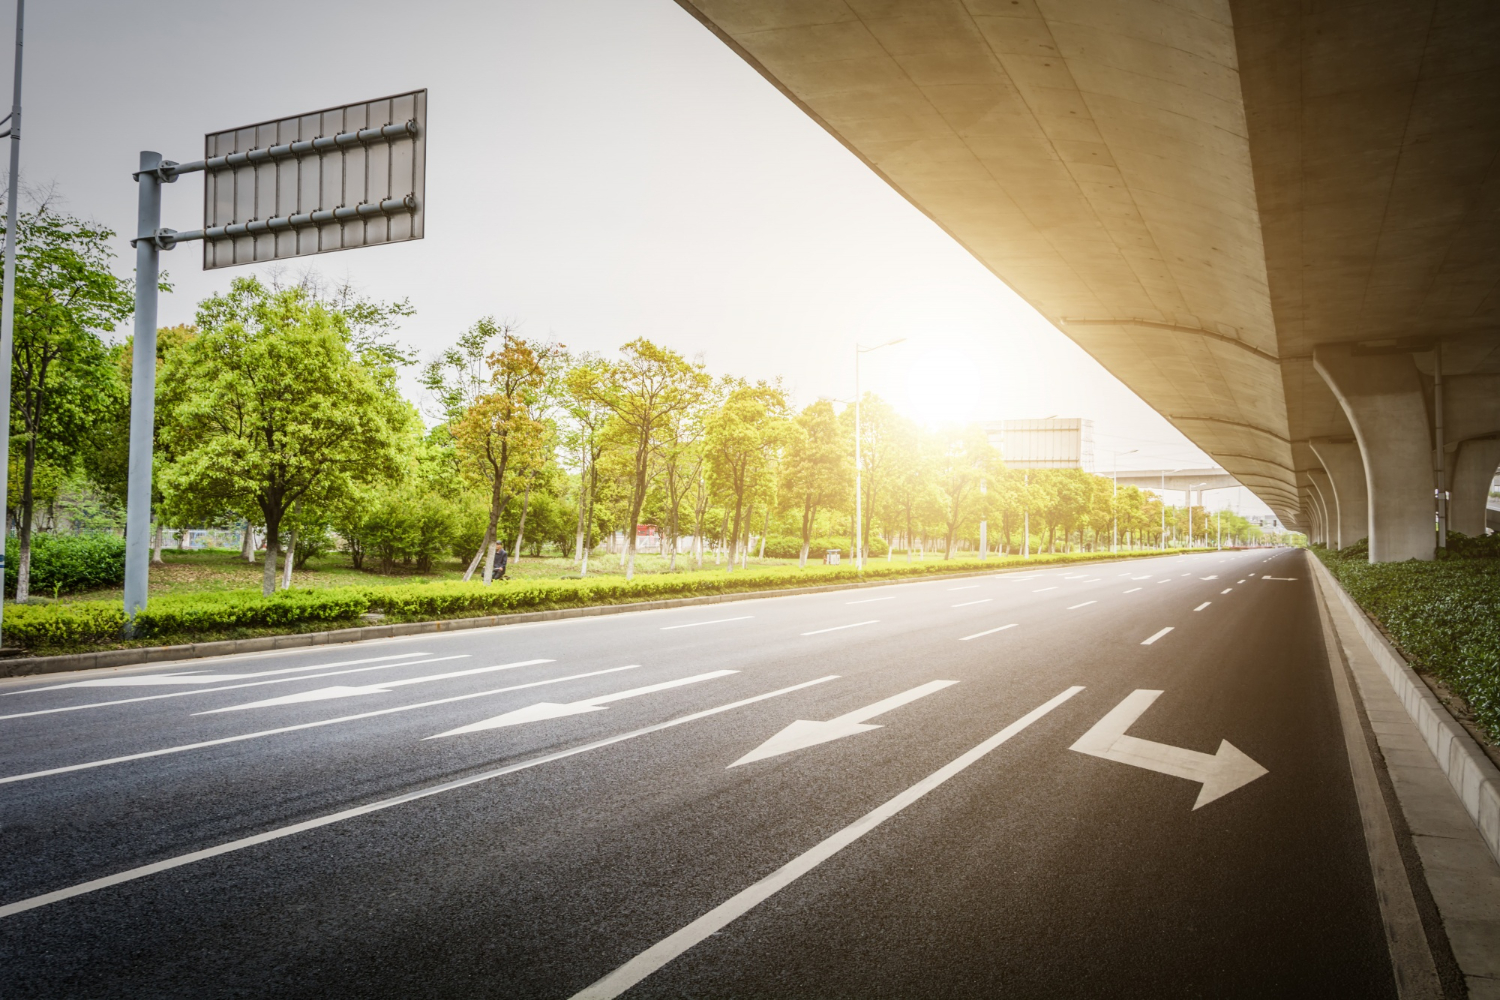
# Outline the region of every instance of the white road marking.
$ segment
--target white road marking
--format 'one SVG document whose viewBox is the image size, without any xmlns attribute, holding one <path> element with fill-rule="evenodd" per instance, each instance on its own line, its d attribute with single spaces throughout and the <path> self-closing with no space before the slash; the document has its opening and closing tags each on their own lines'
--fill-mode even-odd
<svg viewBox="0 0 1500 1000">
<path fill-rule="evenodd" d="M 1200 611 L 1209 606 L 1213 602 L 1205 601 L 1194 609 L 1195 612 Z"/>
<path fill-rule="evenodd" d="M 1084 607 L 1092 604 L 1097 603 L 1097 601 L 1091 600 L 1069 607 L 1068 610 L 1072 610 Z"/>
<path fill-rule="evenodd" d="M 1149 579 L 1152 574 L 1144 574 L 1146 575 L 1132 577 L 1132 579 L 1137 581 L 1142 580 Z"/>
<path fill-rule="evenodd" d="M 979 585 L 969 585 L 965 586 L 946 588 L 950 591 L 958 591 L 972 589 L 977 589 Z"/>
<path fill-rule="evenodd" d="M 1163 579 L 1156 582 L 1159 584 L 1164 584 L 1172 582 L 1170 579 Z"/>
<path fill-rule="evenodd" d="M 840 675 L 829 675 L 645 727 L 516 763 L 301 822 L 85 882 L 69 887 L 0 906 L 0 919 L 56 902 L 128 882 L 157 873 L 382 810 L 413 801 L 487 781 L 544 764 L 574 756 L 837 679 Z"/>
<path fill-rule="evenodd" d="M 846 605 L 851 605 L 891 600 L 896 599 L 896 595 L 891 596 L 872 598 L 846 602 Z"/>
<path fill-rule="evenodd" d="M 1294 581 L 1298 578 L 1288 577 L 1276 577 L 1264 575 L 1260 578 L 1264 580 L 1287 581 Z"/>
<path fill-rule="evenodd" d="M 1092 578 L 1090 579 L 1085 579 L 1081 582 L 1088 583 L 1097 582 L 1101 582 L 1099 578 Z"/>
<path fill-rule="evenodd" d="M 878 623 L 879 620 L 870 620 L 865 621 L 802 633 L 803 636 L 807 636 L 856 627 L 865 625 Z"/>
<path fill-rule="evenodd" d="M 1137 592 L 1144 588 L 1139 587 L 1135 587 L 1137 588 L 1132 588 L 1122 593 L 1126 593 L 1126 594 L 1130 593 Z"/>
<path fill-rule="evenodd" d="M 1076 574 L 1072 575 L 1064 576 L 1063 579 L 1080 579 L 1084 578 L 1088 574 Z"/>
<path fill-rule="evenodd" d="M 424 738 L 436 739 L 539 721 L 606 710 L 605 706 L 609 703 L 684 686 L 735 674 L 737 670 L 720 670 L 585 699 L 569 703 L 539 703 Z"/>
<path fill-rule="evenodd" d="M 1246 580 L 1242 579 L 1236 582 L 1240 585 L 1245 584 Z"/>
<path fill-rule="evenodd" d="M 1225 588 L 1225 589 L 1221 591 L 1221 594 L 1226 594 L 1231 592 L 1233 588 L 1229 588 Z"/>
<path fill-rule="evenodd" d="M 1208 576 L 1200 578 L 1204 581 L 1210 581 L 1218 579 L 1218 574 L 1213 574 Z"/>
<path fill-rule="evenodd" d="M 1183 577 L 1191 576 L 1193 574 L 1185 572 L 1179 575 Z"/>
<path fill-rule="evenodd" d="M 573 996 L 570 1000 L 612 1000 L 816 867 L 955 776 L 1078 693 L 1083 687 L 1071 687 L 919 782 L 894 797 L 668 937 Z"/>
<path fill-rule="evenodd" d="M 1056 586 L 1050 586 L 1048 587 L 1040 588 L 1033 591 L 1033 593 L 1038 593 L 1058 589 Z"/>
<path fill-rule="evenodd" d="M 413 704 L 375 710 L 323 720 L 292 725 L 87 762 L 16 775 L 0 777 L 0 784 L 10 783 L 189 751 L 303 730 L 409 711 L 482 697 L 610 674 L 626 670 L 637 669 L 638 664 L 604 669 L 427 701 Z"/>
<path fill-rule="evenodd" d="M 1175 629 L 1175 627 L 1165 627 L 1142 642 L 1141 645 L 1149 645 L 1153 644 L 1159 639 Z"/>
<path fill-rule="evenodd" d="M 152 686 L 186 684 L 214 683 L 226 680 L 241 680 L 254 677 L 262 677 L 391 660 L 427 656 L 426 652 L 415 652 L 264 671 L 233 674 L 215 674 L 189 671 L 166 674 L 144 674 L 98 678 L 8 692 L 4 696 L 76 688 Z"/>
<path fill-rule="evenodd" d="M 950 606 L 956 608 L 975 605 L 982 603 L 987 603 L 993 599 L 985 598 L 967 602 L 963 602 Z"/>
<path fill-rule="evenodd" d="M 205 715 L 259 708 L 388 693 L 394 688 L 555 662 L 551 659 L 535 659 L 498 665 L 402 679 L 364 686 L 334 686 L 295 693 L 270 699 L 198 712 L 193 715 Z"/>
<path fill-rule="evenodd" d="M 981 637 L 1012 628 L 1017 627 L 1017 623 L 1012 623 L 971 635 L 963 637 L 958 641 L 966 641 Z"/>
<path fill-rule="evenodd" d="M 1135 690 L 1070 747 L 1074 751 L 1203 783 L 1194 810 L 1266 774 L 1267 770 L 1226 740 L 1222 740 L 1216 754 L 1211 755 L 1124 735 L 1128 729 L 1163 692 L 1159 690 Z"/>
<path fill-rule="evenodd" d="M 280 677 L 269 680 L 226 685 L 114 700 L 103 702 L 64 706 L 40 710 L 0 715 L 0 720 L 5 720 L 158 700 L 206 694 L 215 694 L 220 692 L 281 683 L 304 681 L 391 668 L 428 664 L 470 657 L 470 654 L 457 654 L 425 660 L 386 663 L 346 670 L 292 677 Z"/>
<path fill-rule="evenodd" d="M 688 623 L 671 626 L 662 627 L 661 630 L 670 630 L 694 627 L 705 625 L 746 620 L 755 617 L 746 615 L 732 618 L 712 620 Z"/>
<path fill-rule="evenodd" d="M 882 727 L 867 721 L 958 683 L 952 680 L 935 680 L 827 721 L 796 720 L 757 747 L 728 766 L 732 768 Z"/>
</svg>

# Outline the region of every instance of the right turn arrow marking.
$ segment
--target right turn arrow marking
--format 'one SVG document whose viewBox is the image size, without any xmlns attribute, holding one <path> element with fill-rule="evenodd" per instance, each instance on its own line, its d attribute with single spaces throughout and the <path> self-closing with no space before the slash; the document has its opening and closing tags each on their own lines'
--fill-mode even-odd
<svg viewBox="0 0 1500 1000">
<path fill-rule="evenodd" d="M 1143 689 L 1134 691 L 1069 748 L 1079 752 L 1203 783 L 1194 810 L 1268 773 L 1266 769 L 1224 739 L 1215 755 L 1211 755 L 1124 735 L 1126 731 L 1154 702 L 1163 692 Z"/>
<path fill-rule="evenodd" d="M 882 727 L 878 725 L 865 724 L 867 720 L 881 715 L 957 683 L 951 680 L 936 680 L 827 721 L 797 720 L 753 750 L 728 766 L 734 767 Z"/>
</svg>

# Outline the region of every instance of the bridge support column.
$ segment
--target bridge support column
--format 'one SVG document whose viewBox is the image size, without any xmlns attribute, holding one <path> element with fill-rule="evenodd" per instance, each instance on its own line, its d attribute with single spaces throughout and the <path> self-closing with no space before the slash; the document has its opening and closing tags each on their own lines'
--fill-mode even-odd
<svg viewBox="0 0 1500 1000">
<path fill-rule="evenodd" d="M 1310 488 L 1301 493 L 1301 502 L 1307 524 L 1307 534 L 1309 542 L 1316 544 L 1323 544 L 1323 532 L 1322 511 L 1315 495 Z"/>
<path fill-rule="evenodd" d="M 1339 530 L 1338 547 L 1343 548 L 1369 536 L 1367 489 L 1363 463 L 1357 442 L 1320 438 L 1311 440 L 1310 446 L 1326 471 L 1339 513 Z"/>
<path fill-rule="evenodd" d="M 1370 562 L 1433 560 L 1435 545 L 1432 447 L 1426 403 L 1418 372 L 1409 354 L 1354 354 L 1351 345 L 1319 345 L 1314 352 L 1314 366 L 1339 401 L 1355 432 L 1365 470 L 1368 497 Z"/>
<path fill-rule="evenodd" d="M 1487 499 L 1490 487 L 1500 462 L 1500 437 L 1464 440 L 1459 444 L 1453 466 L 1450 508 L 1450 529 L 1477 537 L 1485 535 Z"/>
<path fill-rule="evenodd" d="M 1342 511 L 1329 476 L 1324 469 L 1309 469 L 1307 473 L 1312 482 L 1324 514 L 1325 544 L 1335 549 L 1343 548 Z"/>
</svg>

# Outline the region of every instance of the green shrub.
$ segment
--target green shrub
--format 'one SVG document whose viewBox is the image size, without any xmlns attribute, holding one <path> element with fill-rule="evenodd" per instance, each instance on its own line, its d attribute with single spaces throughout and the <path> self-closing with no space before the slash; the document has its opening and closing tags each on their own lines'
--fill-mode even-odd
<svg viewBox="0 0 1500 1000">
<path fill-rule="evenodd" d="M 78 535 L 33 534 L 31 541 L 31 561 L 29 586 L 32 593 L 44 596 L 119 585 L 124 578 L 125 540 L 119 536 L 101 533 Z M 19 543 L 12 538 L 7 545 L 9 557 L 5 569 L 6 594 L 14 596 L 19 560 Z"/>
<path fill-rule="evenodd" d="M 1314 550 L 1360 606 L 1370 613 L 1409 659 L 1438 678 L 1468 703 L 1477 721 L 1493 739 L 1500 736 L 1500 559 L 1454 557 L 1432 562 L 1370 563 L 1348 548 L 1337 553 L 1319 548 Z"/>
<path fill-rule="evenodd" d="M 769 536 L 766 541 L 765 558 L 796 559 L 801 555 L 801 536 Z M 851 556 L 852 550 L 850 537 L 837 538 L 811 538 L 808 558 L 810 562 L 821 562 L 829 549 L 838 549 L 846 562 Z M 871 537 L 869 544 L 870 557 L 878 556 L 883 558 L 887 552 L 888 546 L 886 541 L 877 537 Z M 758 552 L 758 547 L 751 552 Z"/>
</svg>

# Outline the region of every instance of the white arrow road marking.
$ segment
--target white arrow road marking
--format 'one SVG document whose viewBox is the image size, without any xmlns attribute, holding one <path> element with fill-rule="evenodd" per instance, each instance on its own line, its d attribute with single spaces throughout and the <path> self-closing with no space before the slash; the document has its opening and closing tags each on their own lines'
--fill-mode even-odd
<svg viewBox="0 0 1500 1000">
<path fill-rule="evenodd" d="M 882 727 L 878 725 L 867 724 L 867 720 L 887 713 L 959 682 L 950 680 L 936 680 L 825 722 L 802 720 L 796 720 L 752 751 L 730 764 L 730 768 L 799 750 L 816 745 Z"/>
<path fill-rule="evenodd" d="M 411 704 L 368 711 L 360 713 L 186 744 L 15 775 L 0 777 L 0 785 L 184 752 L 254 739 L 389 715 L 516 691 L 557 684 L 639 668 L 637 665 L 604 669 L 566 676 L 546 679 Z"/>
<path fill-rule="evenodd" d="M 839 674 L 823 677 L 675 718 L 667 721 L 486 771 L 412 791 L 170 858 L 0 906 L 0 919 L 67 899 L 101 890 L 176 868 L 404 804 L 491 780 L 548 763 L 572 757 L 837 679 Z M 1034 720 L 1029 716 L 1011 725 L 1013 729 Z M 1037 709 L 1031 715 L 1044 714 L 1043 709 Z M 1052 702 L 1042 708 L 1050 710 Z"/>
<path fill-rule="evenodd" d="M 1173 627 L 1165 627 L 1146 639 L 1142 641 L 1141 645 L 1149 645 L 1153 644 L 1159 639 L 1175 629 Z"/>
<path fill-rule="evenodd" d="M 1017 627 L 1017 623 L 1012 623 L 994 628 L 971 635 L 959 638 L 959 641 L 966 641 L 974 639 L 1012 628 Z"/>
<path fill-rule="evenodd" d="M 741 616 L 732 618 L 695 622 L 664 627 L 660 630 L 670 630 L 695 627 L 705 625 L 746 620 L 753 618 L 755 616 Z"/>
<path fill-rule="evenodd" d="M 373 666 L 365 666 L 302 676 L 280 677 L 212 687 L 196 687 L 190 690 L 140 696 L 107 701 L 63 706 L 4 715 L 0 715 L 0 720 L 4 720 L 114 706 L 157 700 L 213 694 L 252 687 L 298 682 L 321 678 L 433 663 L 456 659 L 470 658 L 470 654 L 457 654 L 423 660 L 380 663 Z"/>
<path fill-rule="evenodd" d="M 97 678 L 6 693 L 7 695 L 76 688 L 153 686 L 199 684 L 264 677 L 366 663 L 428 656 L 426 652 L 409 653 L 247 673 L 217 674 L 190 671 L 167 674 L 147 674 Z"/>
<path fill-rule="evenodd" d="M 1266 774 L 1267 770 L 1226 740 L 1222 740 L 1216 754 L 1211 755 L 1124 735 L 1126 731 L 1154 702 L 1163 691 L 1135 690 L 1069 748 L 1075 751 L 1203 783 L 1194 810 Z"/>
<path fill-rule="evenodd" d="M 608 703 L 657 692 L 735 674 L 737 670 L 719 670 L 679 679 L 594 697 L 566 704 L 542 702 L 431 736 L 424 739 L 434 739 L 593 712 L 604 710 Z"/>
<path fill-rule="evenodd" d="M 950 780 L 1082 690 L 1075 685 L 1025 715 L 975 747 L 830 836 L 770 874 L 646 950 L 575 995 L 570 1000 L 612 1000 L 812 870 Z M 7 914 L 0 907 L 0 917 Z"/>
<path fill-rule="evenodd" d="M 382 682 L 378 684 L 363 686 L 333 686 L 301 692 L 269 699 L 200 712 L 194 715 L 203 715 L 309 702 L 388 693 L 395 688 L 418 684 L 554 662 L 550 659 L 534 659 L 511 663 Z"/>
</svg>

